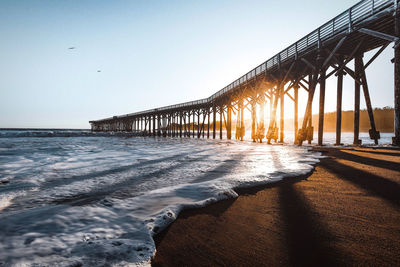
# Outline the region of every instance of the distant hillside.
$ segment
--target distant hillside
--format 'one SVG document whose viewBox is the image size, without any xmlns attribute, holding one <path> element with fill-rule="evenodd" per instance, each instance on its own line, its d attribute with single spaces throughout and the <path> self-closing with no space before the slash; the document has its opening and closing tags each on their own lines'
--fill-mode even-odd
<svg viewBox="0 0 400 267">
<path fill-rule="evenodd" d="M 383 108 L 378 108 L 374 109 L 374 113 L 375 123 L 378 131 L 385 132 L 393 132 L 394 116 L 394 109 L 389 107 L 385 107 Z M 342 132 L 352 132 L 354 124 L 354 111 L 342 111 Z M 336 112 L 325 113 L 324 120 L 324 131 L 331 132 L 336 131 Z M 367 132 L 370 128 L 370 124 L 367 110 L 360 110 L 360 132 Z M 293 119 L 286 121 L 285 125 L 285 129 L 289 130 L 293 130 Z M 319 129 L 318 128 L 318 114 L 313 114 L 313 125 L 315 130 Z M 298 120 L 302 123 L 302 118 Z"/>
</svg>

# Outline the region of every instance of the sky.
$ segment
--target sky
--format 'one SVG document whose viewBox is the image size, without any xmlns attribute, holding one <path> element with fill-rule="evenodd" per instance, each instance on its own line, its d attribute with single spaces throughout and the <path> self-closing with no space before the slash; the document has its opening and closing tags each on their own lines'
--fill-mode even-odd
<svg viewBox="0 0 400 267">
<path fill-rule="evenodd" d="M 201 1 L 103 0 L 17 0 L 0 0 L 0 128 L 90 128 L 88 121 L 128 113 L 205 98 L 222 88 L 359 1 L 349 0 L 261 1 L 255 0 Z M 367 74 L 373 107 L 393 106 L 393 66 L 390 60 L 393 56 L 392 44 L 367 70 Z M 351 110 L 354 105 L 354 82 L 346 75 L 343 96 L 343 110 Z M 336 107 L 336 79 L 328 79 L 327 85 L 325 111 L 334 111 Z M 303 113 L 305 98 L 302 91 L 299 114 Z M 313 111 L 318 111 L 318 101 L 314 101 Z M 293 116 L 288 103 L 287 118 Z M 361 108 L 366 107 L 362 99 Z M 370 53 L 364 56 L 367 61 Z"/>
</svg>

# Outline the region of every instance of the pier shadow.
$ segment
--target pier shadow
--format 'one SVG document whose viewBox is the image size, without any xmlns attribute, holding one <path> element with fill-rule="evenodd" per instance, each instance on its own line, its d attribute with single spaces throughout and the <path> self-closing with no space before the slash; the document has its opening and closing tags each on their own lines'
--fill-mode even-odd
<svg viewBox="0 0 400 267">
<path fill-rule="evenodd" d="M 362 153 L 366 153 L 382 155 L 391 156 L 396 156 L 400 157 L 400 153 L 392 152 L 381 151 L 378 147 L 378 149 L 368 150 L 359 150 L 355 149 L 354 151 Z M 384 150 L 400 151 L 398 149 L 388 148 L 384 148 Z"/>
<path fill-rule="evenodd" d="M 338 257 L 339 253 L 328 244 L 336 239 L 320 221 L 316 212 L 310 205 L 301 192 L 296 189 L 292 183 L 284 183 L 279 188 L 279 196 L 280 212 L 284 223 L 283 227 L 286 237 L 290 263 L 294 266 L 339 266 Z M 347 257 L 341 253 L 340 259 Z"/>
<path fill-rule="evenodd" d="M 351 153 L 347 153 L 340 150 L 338 150 L 334 152 L 335 156 L 335 157 L 346 160 L 352 161 L 357 163 L 364 164 L 376 167 L 383 168 L 390 170 L 400 170 L 400 163 L 397 163 L 389 161 L 367 157 L 366 157 Z M 360 151 L 356 150 L 354 151 L 369 153 L 369 151 Z M 400 156 L 400 154 L 397 154 L 397 156 Z"/>
<path fill-rule="evenodd" d="M 387 179 L 382 177 L 363 170 L 346 165 L 339 162 L 334 159 L 327 159 L 322 167 L 326 169 L 330 172 L 335 174 L 339 178 L 348 181 L 372 194 L 388 201 L 398 207 L 400 206 L 400 185 L 396 182 Z M 389 162 L 386 162 L 385 165 L 387 169 L 392 170 L 399 170 L 398 164 Z M 371 161 L 365 160 L 365 161 L 358 162 L 363 164 L 374 163 L 369 165 L 376 166 L 376 161 Z M 342 155 L 340 153 L 340 158 Z"/>
</svg>

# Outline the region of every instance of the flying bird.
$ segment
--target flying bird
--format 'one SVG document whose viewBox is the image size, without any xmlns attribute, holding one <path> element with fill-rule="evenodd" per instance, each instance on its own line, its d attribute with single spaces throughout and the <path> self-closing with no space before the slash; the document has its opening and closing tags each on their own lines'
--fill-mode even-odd
<svg viewBox="0 0 400 267">
<path fill-rule="evenodd" d="M 101 70 L 97 70 L 97 72 L 101 72 Z"/>
<path fill-rule="evenodd" d="M 70 47 L 67 49 L 72 50 L 76 48 L 77 47 Z"/>
</svg>

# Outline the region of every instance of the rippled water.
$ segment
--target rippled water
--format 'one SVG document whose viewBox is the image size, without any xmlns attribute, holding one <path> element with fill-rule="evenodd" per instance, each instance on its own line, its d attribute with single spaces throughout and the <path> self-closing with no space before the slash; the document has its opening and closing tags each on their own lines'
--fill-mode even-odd
<svg viewBox="0 0 400 267">
<path fill-rule="evenodd" d="M 116 266 L 143 263 L 147 263 L 156 251 L 152 236 L 174 220 L 182 208 L 201 206 L 218 200 L 236 196 L 235 188 L 268 183 L 282 179 L 308 173 L 320 156 L 303 147 L 259 144 L 248 142 L 224 141 L 203 139 L 155 138 L 92 135 L 88 132 L 68 131 L 34 133 L 25 131 L 0 132 L 0 265 L 37 265 L 64 266 L 81 264 L 92 266 L 108 264 Z"/>
</svg>

